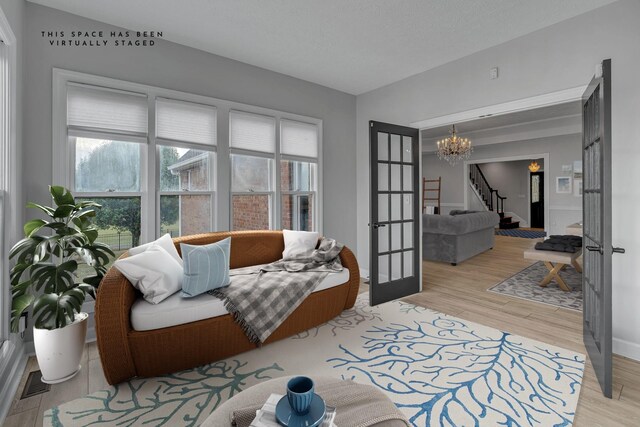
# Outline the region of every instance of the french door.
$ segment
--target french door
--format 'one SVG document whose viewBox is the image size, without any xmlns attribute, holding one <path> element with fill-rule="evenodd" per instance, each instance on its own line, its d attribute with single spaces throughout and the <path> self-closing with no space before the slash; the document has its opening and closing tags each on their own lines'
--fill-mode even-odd
<svg viewBox="0 0 640 427">
<path fill-rule="evenodd" d="M 370 126 L 370 288 L 370 305 L 376 305 L 419 292 L 421 287 L 420 268 L 420 214 L 419 151 L 418 129 L 371 121 Z"/>
<path fill-rule="evenodd" d="M 583 305 L 583 337 L 585 346 L 604 395 L 611 398 L 612 394 L 612 286 L 611 257 L 614 252 L 625 252 L 620 248 L 613 248 L 611 234 L 611 60 L 605 60 L 602 64 L 602 72 L 593 78 L 583 97 L 583 207 L 584 252 L 583 283 L 584 300 Z"/>
</svg>

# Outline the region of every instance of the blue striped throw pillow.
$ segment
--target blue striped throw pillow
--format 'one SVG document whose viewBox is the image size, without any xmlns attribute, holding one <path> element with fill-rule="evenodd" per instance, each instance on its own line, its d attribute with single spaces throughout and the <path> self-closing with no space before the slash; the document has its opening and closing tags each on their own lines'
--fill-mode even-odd
<svg viewBox="0 0 640 427">
<path fill-rule="evenodd" d="M 231 239 L 227 238 L 218 242 L 207 245 L 194 245 L 180 244 L 182 254 L 184 270 L 184 275 L 182 287 L 182 296 L 188 298 L 197 296 L 211 290 L 229 285 L 230 281 L 229 273 L 230 263 L 230 251 Z"/>
</svg>

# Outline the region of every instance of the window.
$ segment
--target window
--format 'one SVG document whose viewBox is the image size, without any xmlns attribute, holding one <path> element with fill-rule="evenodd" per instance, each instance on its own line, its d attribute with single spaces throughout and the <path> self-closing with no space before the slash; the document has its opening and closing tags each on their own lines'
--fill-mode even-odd
<svg viewBox="0 0 640 427">
<path fill-rule="evenodd" d="M 281 152 L 280 171 L 282 196 L 281 197 L 281 228 L 308 231 L 314 230 L 317 193 L 318 127 L 316 125 L 288 120 L 281 120 Z"/>
<path fill-rule="evenodd" d="M 146 94 L 107 89 L 98 87 L 69 83 L 67 87 L 67 134 L 73 164 L 68 185 L 78 199 L 91 199 L 103 205 L 95 219 L 99 232 L 98 240 L 111 246 L 118 256 L 127 249 L 140 243 L 142 231 L 142 206 L 147 200 L 142 183 L 144 178 L 143 161 L 147 152 L 148 120 L 148 100 Z"/>
<path fill-rule="evenodd" d="M 310 231 L 314 230 L 314 220 L 313 216 L 315 201 L 316 163 L 294 161 L 286 160 L 281 160 L 282 216 L 282 228 L 306 231 Z"/>
<path fill-rule="evenodd" d="M 214 178 L 215 152 L 217 141 L 217 110 L 212 106 L 161 98 L 156 100 L 156 120 L 157 126 L 156 139 L 158 147 L 159 193 L 159 214 L 160 234 L 169 233 L 174 237 L 199 233 L 213 230 L 215 206 Z"/>
<path fill-rule="evenodd" d="M 274 178 L 274 167 L 276 132 L 276 123 L 275 118 L 235 111 L 230 111 L 231 185 L 231 224 L 233 230 L 256 230 L 273 228 Z"/>
<path fill-rule="evenodd" d="M 242 112 L 232 111 L 230 115 L 230 130 L 232 206 L 231 221 L 233 230 L 267 229 L 280 228 L 302 230 L 316 230 L 316 219 L 318 136 L 318 126 L 311 124 Z M 276 124 L 279 120 L 280 127 L 280 143 L 276 144 Z M 275 178 L 279 176 L 279 186 L 274 186 Z M 280 215 L 275 215 L 276 208 Z"/>
<path fill-rule="evenodd" d="M 213 230 L 215 206 L 215 169 L 217 134 L 217 112 L 214 106 L 160 97 L 148 92 L 137 92 L 69 82 L 66 85 L 66 133 L 70 160 L 68 176 L 63 177 L 64 184 L 70 188 L 78 199 L 93 199 L 102 205 L 95 220 L 99 230 L 99 240 L 111 246 L 117 255 L 132 247 L 166 233 L 176 236 L 183 234 L 194 234 Z"/>
<path fill-rule="evenodd" d="M 293 114 L 150 86 L 54 68 L 53 107 L 54 143 L 53 157 L 54 184 L 67 186 L 79 197 L 96 199 L 106 207 L 99 214 L 100 239 L 119 253 L 135 244 L 148 242 L 167 232 L 174 236 L 221 230 L 276 229 L 285 228 L 320 231 L 322 194 L 321 139 L 322 121 Z"/>
</svg>

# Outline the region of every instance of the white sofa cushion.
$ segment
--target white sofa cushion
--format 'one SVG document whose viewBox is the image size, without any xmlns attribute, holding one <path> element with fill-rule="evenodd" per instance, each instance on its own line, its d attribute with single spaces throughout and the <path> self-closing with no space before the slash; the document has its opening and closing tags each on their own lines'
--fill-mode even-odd
<svg viewBox="0 0 640 427">
<path fill-rule="evenodd" d="M 283 258 L 285 260 L 309 257 L 317 245 L 319 236 L 320 235 L 316 232 L 296 231 L 290 230 L 283 230 L 284 245 Z"/>
<path fill-rule="evenodd" d="M 171 237 L 170 234 L 167 233 L 158 239 L 154 241 L 129 249 L 128 251 L 130 255 L 137 255 L 149 249 L 151 246 L 156 245 L 160 246 L 170 255 L 182 266 L 183 262 L 182 258 L 179 255 Z"/>
<path fill-rule="evenodd" d="M 138 299 L 131 308 L 131 320 L 133 329 L 139 331 L 145 331 L 159 329 L 216 317 L 228 314 L 222 300 L 206 293 L 192 298 L 183 298 L 179 292 L 168 298 L 160 304 L 154 305 L 142 299 Z M 314 292 L 325 290 L 343 284 L 349 280 L 349 270 L 345 267 L 341 272 L 328 274 L 318 285 Z"/>
<path fill-rule="evenodd" d="M 182 288 L 183 274 L 183 268 L 164 248 L 158 245 L 151 245 L 148 249 L 136 255 L 131 256 L 127 258 L 116 260 L 114 266 L 130 281 L 132 285 L 142 293 L 145 300 L 152 304 L 158 304 Z"/>
</svg>

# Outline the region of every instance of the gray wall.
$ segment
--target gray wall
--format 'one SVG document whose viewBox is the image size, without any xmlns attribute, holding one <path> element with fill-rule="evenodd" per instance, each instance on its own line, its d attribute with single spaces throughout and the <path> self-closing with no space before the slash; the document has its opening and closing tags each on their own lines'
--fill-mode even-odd
<svg viewBox="0 0 640 427">
<path fill-rule="evenodd" d="M 25 175 L 25 193 L 28 200 L 48 202 L 46 186 L 52 180 L 52 110 L 52 68 L 56 67 L 249 104 L 323 119 L 324 202 L 323 213 L 325 234 L 336 238 L 354 248 L 356 243 L 355 124 L 355 96 L 170 42 L 159 40 L 154 47 L 144 48 L 112 47 L 52 47 L 41 35 L 42 30 L 72 31 L 101 29 L 107 32 L 118 28 L 109 25 L 28 2 L 26 9 L 26 100 L 25 109 L 28 113 L 28 122 L 25 131 Z M 219 203 L 219 228 L 224 229 L 228 226 L 229 208 L 227 203 Z M 228 200 L 228 182 L 218 181 L 219 200 Z M 226 178 L 228 170 L 220 173 Z M 220 168 L 229 168 L 221 162 Z"/>
<path fill-rule="evenodd" d="M 506 197 L 504 208 L 506 212 L 511 212 L 518 216 L 529 223 L 529 211 L 528 182 L 529 174 L 528 167 L 530 160 L 519 161 L 495 162 L 485 163 L 479 166 L 491 186 L 498 190 L 501 197 Z"/>
<path fill-rule="evenodd" d="M 368 268 L 369 180 L 368 120 L 376 120 L 405 125 L 418 121 L 505 102 L 586 85 L 594 74 L 596 64 L 607 58 L 612 58 L 613 213 L 613 243 L 627 249 L 626 255 L 613 257 L 613 323 L 615 351 L 640 360 L 640 313 L 630 301 L 640 301 L 640 262 L 640 222 L 631 220 L 631 213 L 640 211 L 640 169 L 635 165 L 640 156 L 640 122 L 637 117 L 640 106 L 640 86 L 637 79 L 640 66 L 640 27 L 637 21 L 640 14 L 640 3 L 636 0 L 620 0 L 607 6 L 466 57 L 357 97 L 358 183 L 358 258 L 362 268 Z M 500 68 L 500 78 L 489 80 L 489 69 L 496 66 Z"/>
<path fill-rule="evenodd" d="M 571 175 L 561 171 L 563 165 L 572 165 L 574 160 L 581 160 L 581 135 L 575 134 L 498 144 L 478 146 L 473 150 L 472 161 L 482 161 L 481 167 L 491 185 L 507 195 L 508 199 L 505 203 L 505 211 L 514 212 L 527 221 L 528 204 L 527 195 L 527 166 L 530 161 L 516 161 L 499 163 L 492 167 L 482 160 L 524 156 L 533 158 L 545 153 L 549 154 L 549 165 L 544 165 L 545 181 L 549 186 L 549 200 L 545 201 L 549 208 L 549 233 L 554 234 L 563 234 L 566 226 L 582 220 L 582 199 L 571 194 L 559 194 L 555 192 L 555 177 Z M 423 158 L 423 176 L 430 178 L 442 176 L 442 197 L 443 209 L 445 213 L 452 209 L 462 209 L 465 203 L 464 195 L 465 176 L 462 163 L 453 167 L 444 161 L 440 161 L 434 153 L 424 153 Z M 508 178 L 506 174 L 512 174 L 518 178 L 518 183 L 512 186 L 508 182 L 500 183 Z M 518 196 L 524 194 L 524 199 Z M 518 175 L 517 170 L 523 171 Z"/>
</svg>

